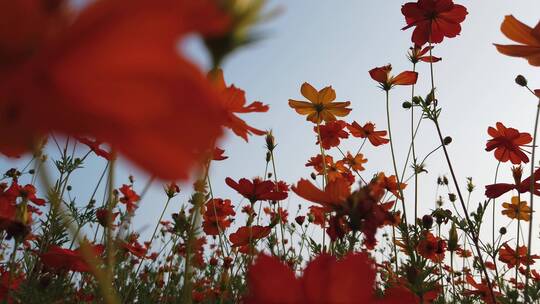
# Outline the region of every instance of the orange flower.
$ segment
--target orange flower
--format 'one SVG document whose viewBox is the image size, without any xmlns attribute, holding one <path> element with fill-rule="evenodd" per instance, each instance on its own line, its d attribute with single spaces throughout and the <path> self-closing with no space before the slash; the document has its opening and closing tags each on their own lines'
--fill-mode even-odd
<svg viewBox="0 0 540 304">
<path fill-rule="evenodd" d="M 510 39 L 523 45 L 506 45 L 494 44 L 499 52 L 506 55 L 514 57 L 521 57 L 527 60 L 532 66 L 540 66 L 540 21 L 534 29 L 524 24 L 511 15 L 507 15 L 501 25 L 501 30 L 504 35 Z"/>
<path fill-rule="evenodd" d="M 401 73 L 396 76 L 392 76 L 390 73 L 393 67 L 390 64 L 385 66 L 375 68 L 369 71 L 371 78 L 379 83 L 382 90 L 388 91 L 396 85 L 411 85 L 416 84 L 418 76 L 418 72 L 409 71 L 405 71 Z"/>
<path fill-rule="evenodd" d="M 366 123 L 363 127 L 359 125 L 355 120 L 353 123 L 346 126 L 354 137 L 367 138 L 373 146 L 377 146 L 385 144 L 389 142 L 389 139 L 385 138 L 387 131 L 381 130 L 375 132 L 375 125 L 370 122 Z"/>
<path fill-rule="evenodd" d="M 336 116 L 341 117 L 348 115 L 351 109 L 346 107 L 350 105 L 350 101 L 342 102 L 333 102 L 336 98 L 336 94 L 332 87 L 328 86 L 319 91 L 318 91 L 312 86 L 306 82 L 301 87 L 301 92 L 303 96 L 309 100 L 309 102 L 289 99 L 289 106 L 295 110 L 298 114 L 307 115 L 306 120 L 316 123 L 332 121 L 336 121 Z"/>
<path fill-rule="evenodd" d="M 324 175 L 324 170 L 326 167 L 326 175 L 329 181 L 333 181 L 337 179 L 345 179 L 352 183 L 354 182 L 354 177 L 348 168 L 345 167 L 345 161 L 340 161 L 334 162 L 333 156 L 325 155 L 326 164 L 325 168 L 322 162 L 322 157 L 320 154 L 315 157 L 312 157 L 308 163 L 306 163 L 306 167 L 313 166 L 319 175 Z"/>
<path fill-rule="evenodd" d="M 501 205 L 506 209 L 502 211 L 502 214 L 512 219 L 519 219 L 525 221 L 529 221 L 531 214 L 531 210 L 526 201 L 519 201 L 519 196 L 513 196 L 511 199 L 511 203 L 506 202 Z"/>
<path fill-rule="evenodd" d="M 343 158 L 343 162 L 350 166 L 350 168 L 356 171 L 362 171 L 366 169 L 362 165 L 368 161 L 368 160 L 363 157 L 365 156 L 361 153 L 358 153 L 358 154 L 354 156 L 349 152 L 347 152 L 347 154 L 345 158 Z"/>
<path fill-rule="evenodd" d="M 442 60 L 441 58 L 429 55 L 428 52 L 433 49 L 433 46 L 428 46 L 423 48 L 418 45 L 413 46 L 415 47 L 410 47 L 408 55 L 409 60 L 414 64 L 418 63 L 419 61 L 426 62 L 430 63 L 428 62 L 434 63 L 439 61 Z"/>
<path fill-rule="evenodd" d="M 336 179 L 328 183 L 325 187 L 324 192 L 307 180 L 301 179 L 292 189 L 297 195 L 307 200 L 321 205 L 326 208 L 326 211 L 330 211 L 344 203 L 351 193 L 350 183 L 343 179 Z"/>
<path fill-rule="evenodd" d="M 218 102 L 220 98 L 199 69 L 178 53 L 177 42 L 188 33 L 195 32 L 206 35 L 219 34 L 226 30 L 229 18 L 219 11 L 214 1 L 132 0 L 94 1 L 75 16 L 69 14 L 64 1 L 55 1 L 58 5 L 49 7 L 36 0 L 11 2 L 6 8 L 4 1 L 0 10 L 2 24 L 9 20 L 9 27 L 2 26 L 0 33 L 0 108 L 2 137 L 0 141 L 0 152 L 13 156 L 32 150 L 38 139 L 53 132 L 77 136 L 88 136 L 102 140 L 153 175 L 166 179 L 186 178 L 192 165 L 199 160 L 219 135 L 224 121 L 223 109 Z"/>
<path fill-rule="evenodd" d="M 376 180 L 376 182 L 378 186 L 383 188 L 389 191 L 399 199 L 401 199 L 399 191 L 404 189 L 408 185 L 404 183 L 398 183 L 395 175 L 392 175 L 388 177 L 382 172 L 381 172 L 377 175 Z"/>
<path fill-rule="evenodd" d="M 244 139 L 247 143 L 248 139 L 248 135 L 252 134 L 261 136 L 266 134 L 266 132 L 250 126 L 243 120 L 234 114 L 237 113 L 267 112 L 270 108 L 258 101 L 253 102 L 247 106 L 246 103 L 245 92 L 233 85 L 227 87 L 224 78 L 222 69 L 217 69 L 210 72 L 208 76 L 210 80 L 222 95 L 222 101 L 227 113 L 227 120 L 224 125 L 226 127 L 232 130 L 237 135 Z"/>
</svg>

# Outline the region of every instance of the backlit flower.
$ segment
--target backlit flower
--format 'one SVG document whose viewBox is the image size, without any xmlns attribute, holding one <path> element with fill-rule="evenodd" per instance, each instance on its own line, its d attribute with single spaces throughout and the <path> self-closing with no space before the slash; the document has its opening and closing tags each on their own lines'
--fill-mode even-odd
<svg viewBox="0 0 540 304">
<path fill-rule="evenodd" d="M 232 224 L 233 220 L 230 216 L 235 216 L 236 212 L 234 211 L 234 207 L 228 199 L 224 200 L 219 198 L 215 198 L 208 201 L 205 205 L 205 210 L 203 214 L 203 231 L 208 235 L 217 235 L 222 232 Z"/>
<path fill-rule="evenodd" d="M 124 204 L 126 205 L 126 210 L 127 208 L 128 213 L 132 213 L 137 207 L 136 203 L 140 200 L 140 196 L 133 190 L 131 185 L 128 185 L 124 184 L 119 190 L 123 195 L 120 199 L 119 201 Z"/>
<path fill-rule="evenodd" d="M 260 239 L 267 237 L 271 231 L 271 227 L 255 225 L 249 227 L 245 226 L 241 227 L 235 232 L 230 234 L 229 239 L 231 242 L 233 247 L 237 247 L 249 245 L 254 241 Z"/>
<path fill-rule="evenodd" d="M 351 109 L 346 107 L 350 105 L 350 101 L 342 102 L 333 102 L 336 98 L 336 94 L 331 86 L 326 87 L 319 91 L 318 91 L 312 86 L 306 82 L 301 87 L 301 92 L 304 97 L 308 99 L 309 102 L 289 99 L 289 106 L 295 110 L 298 114 L 307 115 L 306 120 L 310 121 L 314 123 L 319 123 L 323 121 L 327 122 L 336 120 L 336 116 L 341 117 L 348 115 Z"/>
<path fill-rule="evenodd" d="M 460 23 L 464 21 L 468 13 L 466 8 L 462 5 L 454 4 L 452 0 L 419 0 L 416 2 L 410 2 L 403 5 L 401 11 L 405 18 L 407 24 L 402 31 L 415 26 L 411 39 L 413 43 L 420 46 L 429 42 L 434 43 L 439 43 L 443 41 L 444 37 L 452 38 L 457 36 L 461 31 Z"/>
<path fill-rule="evenodd" d="M 349 152 L 347 152 L 347 154 L 345 158 L 343 158 L 343 162 L 349 166 L 353 170 L 358 171 L 362 171 L 366 169 L 363 166 L 363 164 L 367 163 L 368 160 L 363 157 L 365 156 L 361 153 L 359 153 L 354 156 Z"/>
<path fill-rule="evenodd" d="M 54 245 L 52 245 L 48 250 L 40 255 L 41 260 L 44 265 L 49 268 L 58 271 L 65 271 L 86 272 L 90 272 L 90 267 L 84 259 L 82 254 L 81 249 L 72 250 L 64 248 Z M 104 245 L 91 245 L 90 248 L 96 256 L 100 256 L 104 250 Z"/>
<path fill-rule="evenodd" d="M 500 161 L 503 162 L 511 161 L 513 164 L 528 163 L 529 159 L 521 147 L 531 142 L 533 137 L 528 133 L 522 133 L 513 128 L 506 128 L 502 123 L 498 122 L 496 124 L 496 128 L 490 127 L 488 129 L 488 133 L 492 138 L 486 143 L 486 151 L 490 151 L 495 150 L 495 158 Z"/>
<path fill-rule="evenodd" d="M 517 251 L 517 252 L 506 243 L 499 249 L 499 260 L 504 263 L 506 263 L 509 268 L 514 268 L 512 267 L 523 265 L 525 266 L 534 264 L 535 262 L 534 260 L 540 258 L 540 256 L 536 255 L 531 255 L 529 260 L 527 257 L 527 253 L 528 251 L 526 246 L 520 246 Z"/>
<path fill-rule="evenodd" d="M 511 190 L 516 190 L 520 193 L 530 192 L 531 188 L 531 177 L 534 179 L 533 189 L 533 193 L 540 196 L 540 183 L 537 182 L 540 180 L 540 169 L 536 169 L 533 175 L 522 181 L 518 184 L 499 183 L 485 186 L 485 195 L 489 198 L 497 198 Z"/>
<path fill-rule="evenodd" d="M 402 72 L 396 76 L 391 75 L 392 66 L 390 64 L 385 66 L 375 68 L 369 71 L 371 78 L 379 83 L 382 90 L 388 91 L 396 85 L 411 85 L 416 84 L 418 76 L 417 72 L 410 71 L 406 71 Z"/>
<path fill-rule="evenodd" d="M 445 241 L 440 238 L 434 236 L 431 232 L 425 233 L 423 238 L 418 244 L 416 248 L 419 254 L 425 258 L 432 260 L 434 262 L 441 262 L 444 258 L 445 253 L 447 245 Z"/>
<path fill-rule="evenodd" d="M 506 202 L 502 204 L 504 210 L 502 210 L 502 214 L 512 219 L 519 219 L 525 221 L 529 221 L 531 214 L 531 210 L 526 201 L 520 201 L 518 196 L 513 196 L 511 199 L 511 203 Z"/>
<path fill-rule="evenodd" d="M 514 57 L 521 57 L 527 60 L 532 66 L 540 66 L 540 21 L 534 29 L 524 24 L 511 15 L 507 15 L 501 25 L 501 30 L 504 35 L 515 42 L 520 43 L 520 45 L 505 45 L 495 44 L 498 51 L 503 54 Z"/>
<path fill-rule="evenodd" d="M 430 50 L 432 50 L 434 46 L 429 46 L 422 48 L 422 46 L 416 45 L 414 47 L 410 47 L 410 49 L 408 55 L 409 60 L 414 64 L 418 63 L 419 61 L 426 62 L 431 62 L 433 63 L 442 60 L 441 58 L 430 55 L 429 54 Z"/>
<path fill-rule="evenodd" d="M 353 123 L 347 126 L 352 136 L 362 138 L 367 138 L 373 146 L 377 146 L 389 143 L 389 139 L 383 137 L 387 135 L 387 131 L 381 130 L 376 131 L 374 123 L 368 122 L 364 126 L 360 126 L 355 120 Z"/>
<path fill-rule="evenodd" d="M 282 200 L 286 199 L 288 195 L 286 189 L 285 191 L 282 186 L 281 189 L 273 182 L 268 180 L 264 181 L 258 178 L 256 178 L 251 181 L 245 178 L 241 178 L 238 183 L 228 177 L 225 181 L 227 185 L 235 190 L 250 201 L 252 204 L 260 200 Z"/>
<path fill-rule="evenodd" d="M 348 138 L 349 134 L 344 129 L 347 125 L 345 121 L 339 120 L 334 121 L 330 121 L 323 125 L 320 125 L 319 130 L 314 126 L 314 132 L 317 133 L 320 131 L 320 136 L 322 143 L 322 147 L 325 149 L 329 149 L 333 147 L 339 146 L 340 142 L 340 139 Z M 319 144 L 319 141 L 317 140 L 316 144 Z"/>
<path fill-rule="evenodd" d="M 222 97 L 222 102 L 227 114 L 227 118 L 224 126 L 232 130 L 236 134 L 248 142 L 248 135 L 252 134 L 261 136 L 266 134 L 266 132 L 250 126 L 235 114 L 259 112 L 267 112 L 270 108 L 258 101 L 253 102 L 250 104 L 246 105 L 246 101 L 245 92 L 233 85 L 227 86 L 224 79 L 223 72 L 221 69 L 217 69 L 210 72 L 208 77 L 220 93 Z"/>
</svg>

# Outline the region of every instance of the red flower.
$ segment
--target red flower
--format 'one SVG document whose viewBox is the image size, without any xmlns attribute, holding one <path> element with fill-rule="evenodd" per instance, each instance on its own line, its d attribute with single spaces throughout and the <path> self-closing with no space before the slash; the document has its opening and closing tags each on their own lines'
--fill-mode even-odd
<svg viewBox="0 0 540 304">
<path fill-rule="evenodd" d="M 485 195 L 489 198 L 497 198 L 509 191 L 516 189 L 520 193 L 530 192 L 531 184 L 530 186 L 531 181 L 531 177 L 529 177 L 517 184 L 500 183 L 496 184 L 488 185 L 485 186 Z M 536 169 L 532 177 L 534 180 L 534 194 L 540 196 L 540 183 L 536 182 L 540 180 L 540 169 Z"/>
<path fill-rule="evenodd" d="M 82 254 L 81 249 L 73 250 L 62 248 L 56 245 L 52 245 L 47 252 L 41 254 L 40 256 L 42 263 L 47 267 L 59 271 L 90 272 L 90 267 L 84 259 Z M 91 245 L 90 248 L 94 253 L 96 257 L 101 255 L 104 250 L 104 245 Z"/>
<path fill-rule="evenodd" d="M 439 43 L 443 41 L 444 37 L 452 38 L 457 36 L 461 31 L 460 23 L 464 21 L 468 13 L 466 8 L 462 5 L 454 4 L 452 0 L 419 0 L 416 2 L 410 2 L 403 5 L 401 10 L 405 18 L 407 25 L 402 30 L 415 27 L 411 41 L 420 46 L 429 42 L 434 43 Z"/>
<path fill-rule="evenodd" d="M 278 188 L 274 182 L 267 180 L 263 181 L 258 178 L 253 179 L 253 181 L 243 178 L 238 181 L 238 183 L 228 177 L 225 181 L 227 185 L 234 189 L 243 196 L 249 200 L 252 204 L 260 200 L 282 200 L 286 199 L 288 195 L 286 191 L 283 191 Z"/>
<path fill-rule="evenodd" d="M 263 226 L 256 225 L 248 227 L 246 226 L 241 227 L 234 233 L 230 234 L 229 239 L 231 242 L 233 247 L 237 247 L 249 245 L 254 241 L 263 238 L 267 237 L 271 232 L 271 228 Z"/>
<path fill-rule="evenodd" d="M 96 216 L 96 218 L 99 224 L 104 227 L 107 227 L 108 221 L 109 220 L 108 215 L 108 209 L 103 207 L 96 210 L 95 214 Z M 113 212 L 111 215 L 111 219 L 113 224 L 119 214 L 119 212 Z"/>
<path fill-rule="evenodd" d="M 502 123 L 498 122 L 496 124 L 496 129 L 492 127 L 488 127 L 488 134 L 494 138 L 488 140 L 486 147 L 486 151 L 490 151 L 495 150 L 495 158 L 502 162 L 506 162 L 510 160 L 513 164 L 528 163 L 529 159 L 521 147 L 531 142 L 533 137 L 528 133 L 521 133 L 517 130 L 513 128 L 506 128 Z"/>
<path fill-rule="evenodd" d="M 405 71 L 401 73 L 396 76 L 392 76 L 390 73 L 393 67 L 390 64 L 385 66 L 375 68 L 369 71 L 369 73 L 372 79 L 378 82 L 383 90 L 388 91 L 396 85 L 411 85 L 416 84 L 418 76 L 418 72 L 409 71 Z"/>
<path fill-rule="evenodd" d="M 0 11 L 0 19 L 10 25 L 9 30 L 1 30 L 2 57 L 0 63 L 0 129 L 4 132 L 0 142 L 0 152 L 13 156 L 32 150 L 40 138 L 52 132 L 78 136 L 88 136 L 102 140 L 150 173 L 165 179 L 187 178 L 189 171 L 222 132 L 221 127 L 225 119 L 218 94 L 197 67 L 179 54 L 177 46 L 179 39 L 192 32 L 210 35 L 224 33 L 230 18 L 219 11 L 214 1 L 130 0 L 94 1 L 76 14 L 64 6 L 69 1 L 55 1 L 56 6 L 44 5 L 39 1 L 12 1 Z"/>
<path fill-rule="evenodd" d="M 428 46 L 423 48 L 418 45 L 413 46 L 415 47 L 411 47 L 408 56 L 410 61 L 414 64 L 418 63 L 420 61 L 426 62 L 430 62 L 434 63 L 439 61 L 442 60 L 441 58 L 429 55 L 428 53 L 433 49 L 433 46 Z"/>
<path fill-rule="evenodd" d="M 88 146 L 95 154 L 104 158 L 109 161 L 113 159 L 113 157 L 111 153 L 101 148 L 100 146 L 103 142 L 96 140 L 92 140 L 88 138 L 79 136 L 74 137 L 80 142 Z"/>
<path fill-rule="evenodd" d="M 322 227 L 324 227 L 325 222 L 325 218 L 326 208 L 315 206 L 310 206 L 308 215 L 311 222 Z"/>
<path fill-rule="evenodd" d="M 233 219 L 228 217 L 236 215 L 234 208 L 230 200 L 224 200 L 219 198 L 208 200 L 208 202 L 205 205 L 205 211 L 203 215 L 203 231 L 208 235 L 217 235 L 222 232 L 232 224 Z"/>
<path fill-rule="evenodd" d="M 515 267 L 517 265 L 531 265 L 535 263 L 534 259 L 539 259 L 540 256 L 536 255 L 531 255 L 529 260 L 527 257 L 527 246 L 520 246 L 517 252 L 513 249 L 506 243 L 499 249 L 499 260 L 504 263 L 506 263 L 509 268 Z"/>
<path fill-rule="evenodd" d="M 121 241 L 119 246 L 136 257 L 141 258 L 145 258 L 148 251 L 148 248 L 142 245 L 138 242 L 136 238 L 132 237 L 131 237 L 128 242 Z"/>
<path fill-rule="evenodd" d="M 267 112 L 270 108 L 266 105 L 263 105 L 261 102 L 257 101 L 247 105 L 246 104 L 245 92 L 233 85 L 227 87 L 224 79 L 223 72 L 221 69 L 211 71 L 208 76 L 214 85 L 221 94 L 224 108 L 225 108 L 227 115 L 227 119 L 224 126 L 232 130 L 237 135 L 244 139 L 247 143 L 248 139 L 248 135 L 254 134 L 257 135 L 265 135 L 266 132 L 250 126 L 243 120 L 234 114 L 237 113 Z"/>
<path fill-rule="evenodd" d="M 7 271 L 2 267 L 0 267 L 0 300 L 5 301 L 10 304 L 13 303 L 20 303 L 13 298 L 13 291 L 18 290 L 22 282 L 24 281 L 25 277 L 23 273 L 17 274 L 12 274 L 8 271 Z M 12 293 L 11 294 L 8 299 L 8 293 Z"/>
<path fill-rule="evenodd" d="M 373 146 L 377 146 L 389 143 L 389 139 L 385 138 L 387 131 L 381 130 L 375 132 L 375 125 L 370 122 L 366 123 L 363 127 L 359 125 L 355 120 L 353 123 L 347 126 L 352 136 L 362 138 L 367 138 Z"/>
<path fill-rule="evenodd" d="M 228 158 L 228 156 L 223 155 L 225 151 L 226 150 L 221 149 L 217 147 L 215 147 L 213 151 L 212 160 L 219 161 L 224 160 Z"/>
<path fill-rule="evenodd" d="M 468 296 L 473 295 L 478 296 L 487 304 L 495 304 L 499 302 L 493 302 L 491 295 L 492 292 L 495 297 L 498 297 L 502 295 L 500 292 L 494 290 L 494 289 L 490 290 L 486 281 L 483 279 L 481 283 L 477 283 L 471 275 L 467 275 L 466 280 L 468 284 L 475 288 L 475 290 L 463 290 L 464 295 Z"/>
<path fill-rule="evenodd" d="M 137 207 L 136 203 L 140 200 L 140 198 L 138 194 L 133 190 L 131 185 L 128 185 L 124 184 L 119 190 L 123 195 L 124 196 L 120 198 L 120 202 L 126 205 L 126 210 L 127 208 L 128 213 L 132 213 Z"/>
<path fill-rule="evenodd" d="M 245 300 L 247 304 L 254 303 L 272 304 L 283 303 L 297 304 L 318 303 L 340 303 L 344 304 L 355 303 L 391 304 L 404 303 L 418 303 L 416 296 L 404 288 L 396 287 L 387 289 L 385 297 L 379 298 L 375 292 L 376 278 L 375 263 L 364 253 L 350 254 L 338 262 L 335 257 L 327 255 L 320 255 L 310 262 L 304 272 L 302 277 L 296 279 L 295 272 L 281 262 L 276 258 L 260 254 L 255 263 L 249 268 L 247 276 L 249 293 Z"/>
<path fill-rule="evenodd" d="M 332 147 L 337 147 L 340 143 L 340 138 L 348 138 L 349 134 L 344 130 L 347 124 L 341 120 L 332 121 L 328 122 L 324 125 L 320 125 L 319 129 L 322 142 L 323 149 L 329 149 Z M 318 133 L 317 127 L 314 128 L 315 133 Z M 317 140 L 316 144 L 319 144 L 319 140 Z"/>
<path fill-rule="evenodd" d="M 273 223 L 278 221 L 278 220 L 285 224 L 287 221 L 288 215 L 289 215 L 287 210 L 282 208 L 283 207 L 278 207 L 277 211 L 272 210 L 270 207 L 265 207 L 263 210 L 265 214 L 266 214 L 270 215 L 272 224 Z"/>
<path fill-rule="evenodd" d="M 434 236 L 431 232 L 424 233 L 424 238 L 418 243 L 417 250 L 420 255 L 437 263 L 443 261 L 446 249 L 446 242 L 439 238 Z"/>
</svg>

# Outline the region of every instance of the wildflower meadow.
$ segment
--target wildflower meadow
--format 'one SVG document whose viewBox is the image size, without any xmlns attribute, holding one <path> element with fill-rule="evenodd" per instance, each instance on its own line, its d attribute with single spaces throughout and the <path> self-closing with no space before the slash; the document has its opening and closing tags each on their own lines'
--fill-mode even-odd
<svg viewBox="0 0 540 304">
<path fill-rule="evenodd" d="M 473 70 L 445 49 L 450 43 L 462 48 L 467 26 L 480 26 L 483 10 L 470 10 L 466 0 L 381 1 L 378 19 L 398 17 L 386 27 L 355 28 L 358 35 L 342 41 L 372 37 L 390 42 L 403 56 L 396 58 L 376 43 L 363 46 L 381 54 L 369 57 L 369 68 L 351 73 L 367 81 L 361 86 L 375 92 L 364 100 L 353 100 L 343 84 L 321 83 L 322 73 L 291 81 L 292 71 L 320 45 L 330 45 L 342 32 L 319 33 L 298 21 L 303 36 L 316 36 L 317 44 L 289 43 L 280 52 L 302 53 L 284 65 L 279 53 L 267 60 L 282 70 L 280 79 L 269 80 L 257 59 L 246 65 L 266 88 L 288 97 L 270 102 L 232 82 L 227 63 L 232 58 L 239 60 L 280 33 L 264 30 L 267 24 L 280 19 L 287 6 L 264 0 L 0 0 L 0 302 L 5 303 L 244 303 L 248 304 L 355 303 L 403 304 L 426 303 L 540 303 L 540 241 L 537 197 L 540 193 L 540 156 L 536 150 L 540 109 L 540 79 L 507 67 L 504 75 L 472 75 L 473 81 L 463 81 Z M 518 61 L 538 74 L 540 69 L 540 23 L 529 23 L 509 11 L 496 17 L 499 23 L 490 30 L 501 38 L 486 45 L 499 61 L 490 60 L 489 66 Z M 511 100 L 495 98 L 481 112 L 467 109 L 478 98 L 465 94 L 458 100 L 450 100 L 441 92 L 485 91 L 495 90 L 492 78 L 510 79 L 497 85 L 523 93 Z M 490 116 L 493 122 L 480 128 L 483 150 L 472 151 L 475 125 L 460 133 L 467 116 Z M 354 62 L 346 46 L 332 46 L 329 57 Z M 340 10 L 332 10 L 327 18 L 312 17 L 319 23 L 339 22 Z M 522 110 L 518 129 L 506 118 L 518 106 Z M 461 71 L 452 81 L 442 82 L 450 64 Z M 283 145 L 279 137 L 300 132 L 304 134 Z M 269 110 L 278 103 L 287 109 L 287 115 L 278 115 Z M 478 154 L 477 167 L 459 165 Z M 482 171 L 491 181 L 478 183 L 474 174 Z M 283 80 L 294 83 L 293 91 L 278 86 Z M 472 59 L 482 61 L 482 51 L 470 53 Z M 369 51 L 356 48 L 354 56 L 363 57 Z M 376 109 L 381 115 L 371 118 L 367 109 Z M 316 5 L 299 0 L 289 5 Z M 366 10 L 371 5 L 363 1 L 358 6 Z M 407 40 L 386 39 L 398 34 Z M 289 180 L 291 170 L 300 177 Z M 318 59 L 321 66 L 333 61 Z M 512 6 L 528 5 L 514 0 Z M 531 10 L 538 21 L 540 12 Z"/>
</svg>

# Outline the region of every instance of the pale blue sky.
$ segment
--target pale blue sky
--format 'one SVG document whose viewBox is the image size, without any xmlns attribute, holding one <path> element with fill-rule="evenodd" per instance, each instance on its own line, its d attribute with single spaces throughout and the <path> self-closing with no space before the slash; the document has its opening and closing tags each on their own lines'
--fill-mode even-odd
<svg viewBox="0 0 540 304">
<path fill-rule="evenodd" d="M 259 42 L 236 52 L 224 64 L 225 79 L 246 91 L 249 101 L 258 100 L 271 106 L 268 113 L 243 116 L 254 126 L 263 129 L 273 129 L 277 141 L 276 160 L 278 177 L 289 183 L 296 183 L 300 178 L 309 176 L 310 170 L 304 166 L 307 160 L 318 152 L 311 124 L 292 110 L 286 103 L 289 98 L 301 99 L 300 86 L 305 80 L 319 89 L 330 84 L 336 91 L 338 101 L 350 100 L 353 110 L 345 121 L 375 122 L 379 128 L 386 129 L 384 95 L 367 73 L 371 68 L 391 63 L 396 72 L 412 68 L 406 57 L 412 31 L 401 31 L 405 21 L 399 9 L 405 1 L 333 1 L 313 0 L 269 1 L 268 8 L 281 8 L 280 15 L 257 29 L 266 37 Z M 465 177 L 472 176 L 477 187 L 472 200 L 474 204 L 483 199 L 484 185 L 491 183 L 497 163 L 492 155 L 484 151 L 487 136 L 486 129 L 499 121 L 525 132 L 532 132 L 535 106 L 535 100 L 523 89 L 514 84 L 516 74 L 524 74 L 533 88 L 540 87 L 540 71 L 529 66 L 525 60 L 507 57 L 497 53 L 492 43 L 512 43 L 498 31 L 504 15 L 511 14 L 529 25 L 535 25 L 540 17 L 540 3 L 536 0 L 511 1 L 503 0 L 481 1 L 457 1 L 466 6 L 469 12 L 460 36 L 443 42 L 434 49 L 434 54 L 444 59 L 434 67 L 439 101 L 443 109 L 440 120 L 444 134 L 452 136 L 454 140 L 448 148 L 460 179 L 465 185 Z M 234 205 L 239 206 L 240 196 L 223 183 L 226 176 L 234 178 L 262 176 L 265 165 L 264 138 L 251 136 L 249 144 L 230 134 L 220 142 L 230 159 L 214 164 L 211 177 L 215 196 L 232 199 Z M 409 141 L 409 112 L 401 108 L 401 103 L 410 97 L 410 87 L 399 87 L 391 91 L 392 124 L 399 165 L 402 168 Z M 428 175 L 421 175 L 420 215 L 434 207 L 436 177 L 449 172 L 440 152 L 427 161 Z M 144 232 L 154 227 L 164 202 L 160 184 L 156 182 L 139 209 L 134 222 L 135 228 Z M 367 144 L 363 154 L 369 159 L 364 176 L 369 176 L 377 171 L 392 172 L 389 144 L 375 149 Z M 98 159 L 87 163 L 88 169 L 73 176 L 74 193 L 88 193 L 104 163 Z M 419 133 L 417 152 L 420 158 L 437 146 L 438 142 L 432 123 L 425 121 Z M 137 178 L 136 186 L 140 191 L 148 178 L 129 165 L 123 164 L 118 173 L 118 183 L 127 182 L 128 174 L 133 173 Z M 186 48 L 191 57 L 204 67 L 208 67 L 208 60 L 197 41 L 191 39 Z M 420 64 L 418 94 L 425 95 L 429 89 L 429 64 Z M 171 203 L 168 214 L 179 209 L 183 200 L 189 195 L 190 189 L 186 184 L 181 195 Z M 305 207 L 311 205 L 291 194 L 288 203 L 291 207 L 301 204 Z M 356 150 L 362 141 L 354 139 L 344 141 L 345 148 Z M 501 179 L 511 180 L 508 163 L 501 166 Z M 412 214 L 412 200 L 408 199 L 408 214 Z M 1 168 L 11 167 L 2 157 Z M 498 204 L 511 198 L 506 194 Z M 338 156 L 338 151 L 330 151 L 332 155 Z M 500 216 L 501 224 L 507 221 Z"/>
</svg>

